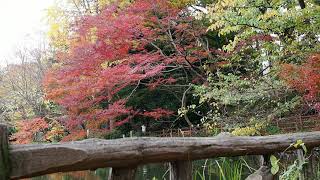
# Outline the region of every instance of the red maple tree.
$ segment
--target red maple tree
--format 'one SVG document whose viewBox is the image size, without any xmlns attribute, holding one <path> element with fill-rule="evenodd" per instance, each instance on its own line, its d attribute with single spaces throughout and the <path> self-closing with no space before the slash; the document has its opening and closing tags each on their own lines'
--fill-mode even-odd
<svg viewBox="0 0 320 180">
<path fill-rule="evenodd" d="M 188 11 L 171 6 L 170 2 L 165 0 L 138 0 L 124 8 L 119 8 L 117 4 L 110 5 L 98 15 L 87 16 L 77 22 L 74 28 L 76 30 L 72 45 L 67 53 L 60 53 L 58 65 L 47 74 L 44 84 L 47 98 L 63 106 L 68 112 L 69 117 L 66 122 L 69 129 L 103 129 L 108 130 L 127 122 L 133 117 L 138 115 L 158 119 L 172 115 L 172 111 L 160 107 L 147 112 L 125 105 L 128 100 L 138 87 L 153 90 L 162 85 L 183 83 L 187 86 L 191 81 L 186 77 L 191 75 L 194 79 L 204 80 L 204 71 L 195 64 L 207 56 L 207 52 L 199 44 L 200 38 L 207 30 L 193 22 L 193 17 L 188 15 Z M 133 90 L 124 96 L 119 94 L 125 87 Z M 172 72 L 179 72 L 184 75 L 171 76 Z"/>
<path fill-rule="evenodd" d="M 319 54 L 314 54 L 309 57 L 306 61 L 306 62 L 300 65 L 286 64 L 283 65 L 283 69 L 281 75 L 281 76 L 288 84 L 291 87 L 303 94 L 304 99 L 309 106 L 314 109 L 320 112 L 320 54 L 318 53 Z"/>
<path fill-rule="evenodd" d="M 16 139 L 15 143 L 22 144 L 26 144 L 31 143 L 34 139 L 34 135 L 39 132 L 42 131 L 44 132 L 48 127 L 48 123 L 42 118 L 34 118 L 36 119 L 28 120 L 17 121 L 18 129 L 19 131 L 16 133 L 10 138 L 15 139 Z"/>
</svg>

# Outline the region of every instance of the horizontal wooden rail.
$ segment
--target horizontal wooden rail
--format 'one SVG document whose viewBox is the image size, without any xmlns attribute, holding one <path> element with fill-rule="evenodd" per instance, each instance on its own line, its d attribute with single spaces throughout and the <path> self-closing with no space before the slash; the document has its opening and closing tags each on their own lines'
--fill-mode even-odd
<svg viewBox="0 0 320 180">
<path fill-rule="evenodd" d="M 16 179 L 26 177 L 31 177 L 50 173 L 94 169 L 104 167 L 112 167 L 115 169 L 127 169 L 129 173 L 135 167 L 142 164 L 164 162 L 184 162 L 199 159 L 228 156 L 257 155 L 270 154 L 282 151 L 295 142 L 300 139 L 310 148 L 320 146 L 320 132 L 309 132 L 305 133 L 300 133 L 266 136 L 244 137 L 239 136 L 235 137 L 227 134 L 222 134 L 215 137 L 204 137 L 200 138 L 194 137 L 184 137 L 166 138 L 146 137 L 130 138 L 111 140 L 91 139 L 75 142 L 49 144 L 10 145 L 10 150 L 11 170 L 10 179 Z"/>
</svg>

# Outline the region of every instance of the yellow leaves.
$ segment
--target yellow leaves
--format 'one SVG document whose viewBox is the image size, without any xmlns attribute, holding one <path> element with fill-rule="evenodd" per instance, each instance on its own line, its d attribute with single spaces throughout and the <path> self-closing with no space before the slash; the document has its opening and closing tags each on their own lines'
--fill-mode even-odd
<svg viewBox="0 0 320 180">
<path fill-rule="evenodd" d="M 120 8 L 124 8 L 131 4 L 131 0 L 121 0 L 119 6 Z"/>
<path fill-rule="evenodd" d="M 222 12 L 229 8 L 231 8 L 237 5 L 237 1 L 233 0 L 221 0 L 219 1 L 215 4 L 212 6 L 211 7 L 212 12 L 218 13 L 216 12 Z"/>
<path fill-rule="evenodd" d="M 119 7 L 122 8 L 120 7 L 124 7 L 130 3 L 130 0 L 117 0 L 119 1 L 115 0 L 98 0 L 97 3 L 99 4 L 95 4 L 98 6 L 99 10 L 103 10 L 106 6 L 116 2 L 119 3 Z"/>
<path fill-rule="evenodd" d="M 223 46 L 223 50 L 225 50 L 229 52 L 231 52 L 235 49 L 236 45 L 240 42 L 241 39 L 237 36 L 235 36 L 232 42 L 230 39 L 229 44 Z"/>
<path fill-rule="evenodd" d="M 132 43 L 132 47 L 135 48 L 139 47 L 140 43 L 139 41 L 135 40 L 134 40 L 130 43 Z"/>
<path fill-rule="evenodd" d="M 228 19 L 228 17 L 225 17 L 227 10 L 234 7 L 239 3 L 238 1 L 230 0 L 221 0 L 216 3 L 208 7 L 208 14 L 206 15 L 209 20 L 212 24 L 208 27 L 208 30 L 215 30 L 222 29 L 227 26 L 228 26 L 227 23 L 226 19 Z M 230 32 L 235 30 L 230 29 L 226 31 L 229 31 Z M 222 34 L 223 33 L 219 34 L 222 35 Z M 226 33 L 228 32 L 224 32 Z"/>
<path fill-rule="evenodd" d="M 255 124 L 251 126 L 235 128 L 232 132 L 233 135 L 240 136 L 248 136 L 261 135 L 261 130 L 263 130 L 266 126 L 265 122 L 259 122 L 255 123 Z"/>
<path fill-rule="evenodd" d="M 66 28 L 60 26 L 62 25 L 54 23 L 52 24 L 51 25 L 49 31 L 48 30 L 47 34 L 51 42 L 51 46 L 52 45 L 56 48 L 60 49 L 64 49 L 69 46 L 68 35 L 68 31 L 67 33 Z"/>
<path fill-rule="evenodd" d="M 70 24 L 70 19 L 67 15 L 62 8 L 58 7 L 57 3 L 47 9 L 47 22 L 49 26 L 49 29 L 47 33 L 48 36 L 51 44 L 52 45 L 56 48 L 61 50 L 65 49 L 69 46 L 70 42 L 68 40 L 69 36 L 69 32 L 68 32 Z"/>
<path fill-rule="evenodd" d="M 173 7 L 182 8 L 187 6 L 188 5 L 192 4 L 196 2 L 195 0 L 170 0 L 170 2 Z"/>
<path fill-rule="evenodd" d="M 94 27 L 90 28 L 90 29 L 87 36 L 89 37 L 87 37 L 91 43 L 96 43 L 97 39 L 98 39 L 97 32 L 97 27 Z"/>
<path fill-rule="evenodd" d="M 118 64 L 120 64 L 124 61 L 126 60 L 116 60 L 114 61 L 106 61 L 101 64 L 101 66 L 103 69 L 107 69 L 109 67 L 114 66 Z"/>
<path fill-rule="evenodd" d="M 230 7 L 234 6 L 235 2 L 234 0 L 222 0 L 220 1 L 219 2 L 221 7 Z"/>
<path fill-rule="evenodd" d="M 106 69 L 111 66 L 109 65 L 112 64 L 108 61 L 105 61 L 105 62 L 101 64 L 101 67 L 104 69 Z"/>
<path fill-rule="evenodd" d="M 230 33 L 239 31 L 241 28 L 242 27 L 237 25 L 235 26 L 226 26 L 219 31 L 218 35 L 221 36 L 226 35 Z"/>
<path fill-rule="evenodd" d="M 72 40 L 71 35 L 75 33 L 71 29 L 71 24 L 73 23 L 83 15 L 93 15 L 98 14 L 102 10 L 108 5 L 112 3 L 117 3 L 120 9 L 127 6 L 132 2 L 129 0 L 106 0 L 90 1 L 89 4 L 84 4 L 83 0 L 56 0 L 54 5 L 48 8 L 47 11 L 46 19 L 49 26 L 49 29 L 47 33 L 51 45 L 57 49 L 63 51 L 68 49 L 71 44 L 76 44 Z M 96 32 L 96 28 L 92 28 L 88 34 L 89 40 L 93 43 L 97 40 Z"/>
<path fill-rule="evenodd" d="M 258 135 L 259 133 L 259 131 L 254 127 L 244 127 L 242 128 L 237 128 L 231 132 L 233 133 L 231 134 L 238 136 L 249 136 Z"/>
<path fill-rule="evenodd" d="M 58 32 L 60 29 L 60 25 L 56 23 L 52 23 L 51 26 L 51 28 L 49 32 L 48 31 L 48 35 L 52 36 L 56 33 L 54 32 Z"/>
<path fill-rule="evenodd" d="M 50 124 L 51 128 L 47 133 L 46 135 L 46 139 L 51 141 L 52 142 L 59 141 L 65 134 L 63 126 L 61 125 L 57 122 L 56 123 L 52 123 Z"/>
<path fill-rule="evenodd" d="M 54 20 L 58 19 L 62 16 L 64 16 L 64 12 L 56 5 L 58 4 L 56 4 L 52 6 L 47 9 L 47 16 L 48 20 Z"/>
<path fill-rule="evenodd" d="M 224 26 L 224 22 L 223 21 L 219 21 L 219 20 L 215 22 L 208 27 L 208 30 L 216 30 L 222 28 Z"/>
<path fill-rule="evenodd" d="M 108 5 L 109 5 L 116 2 L 117 3 L 119 3 L 119 7 L 122 8 L 126 7 L 127 6 L 131 3 L 131 0 L 98 0 L 98 5 L 100 10 L 101 10 Z"/>
<path fill-rule="evenodd" d="M 303 149 L 305 153 L 307 153 L 307 149 L 304 142 L 300 139 L 299 139 L 295 142 L 297 143 L 292 143 L 289 147 L 288 149 L 293 146 L 294 148 L 299 149 L 297 148 L 302 148 Z"/>
<path fill-rule="evenodd" d="M 110 3 L 110 0 L 99 0 L 98 2 L 99 8 L 103 8 L 104 7 Z"/>
<path fill-rule="evenodd" d="M 265 13 L 260 16 L 259 18 L 263 20 L 267 20 L 272 18 L 278 15 L 278 12 L 276 10 L 272 9 L 270 10 L 269 10 Z"/>
</svg>

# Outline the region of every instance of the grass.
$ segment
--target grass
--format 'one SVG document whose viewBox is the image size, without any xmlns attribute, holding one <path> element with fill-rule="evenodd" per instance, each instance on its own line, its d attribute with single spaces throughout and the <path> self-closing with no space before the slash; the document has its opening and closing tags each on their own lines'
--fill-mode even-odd
<svg viewBox="0 0 320 180">
<path fill-rule="evenodd" d="M 207 159 L 200 168 L 197 168 L 194 170 L 193 177 L 194 180 L 239 180 L 243 179 L 244 172 L 244 167 L 243 160 L 238 158 L 237 159 L 229 158 L 225 158 L 221 157 L 223 158 L 213 159 Z"/>
</svg>

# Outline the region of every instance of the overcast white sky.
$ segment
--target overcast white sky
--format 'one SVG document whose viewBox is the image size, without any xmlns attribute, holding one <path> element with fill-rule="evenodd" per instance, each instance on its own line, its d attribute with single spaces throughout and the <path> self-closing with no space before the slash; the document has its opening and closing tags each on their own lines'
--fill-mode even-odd
<svg viewBox="0 0 320 180">
<path fill-rule="evenodd" d="M 20 46 L 26 44 L 24 41 L 33 37 L 40 32 L 46 30 L 46 23 L 44 19 L 46 13 L 45 10 L 53 4 L 53 0 L 0 0 L 0 65 L 6 64 L 5 60 L 10 62 L 8 63 L 14 63 L 14 59 L 10 57 L 13 53 L 16 46 Z"/>
</svg>

